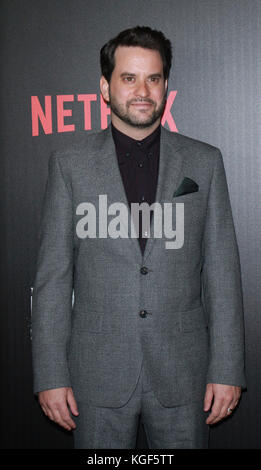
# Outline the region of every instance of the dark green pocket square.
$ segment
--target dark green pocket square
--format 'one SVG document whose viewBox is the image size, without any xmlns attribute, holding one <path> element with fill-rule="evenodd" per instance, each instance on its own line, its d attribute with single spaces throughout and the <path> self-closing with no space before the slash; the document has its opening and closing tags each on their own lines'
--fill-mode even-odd
<svg viewBox="0 0 261 470">
<path fill-rule="evenodd" d="M 187 194 L 194 192 L 197 192 L 199 189 L 199 187 L 197 183 L 191 179 L 185 176 L 182 182 L 175 192 L 174 191 L 173 197 L 175 197 Z"/>
</svg>

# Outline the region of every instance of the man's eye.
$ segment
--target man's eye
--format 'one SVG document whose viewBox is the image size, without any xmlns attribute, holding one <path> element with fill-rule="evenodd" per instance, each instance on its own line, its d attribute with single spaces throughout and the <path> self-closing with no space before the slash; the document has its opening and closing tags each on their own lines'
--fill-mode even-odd
<svg viewBox="0 0 261 470">
<path fill-rule="evenodd" d="M 158 82 L 159 81 L 159 77 L 152 77 L 149 79 L 153 82 Z"/>
<path fill-rule="evenodd" d="M 134 77 L 124 77 L 124 80 L 130 82 L 134 80 Z"/>
</svg>

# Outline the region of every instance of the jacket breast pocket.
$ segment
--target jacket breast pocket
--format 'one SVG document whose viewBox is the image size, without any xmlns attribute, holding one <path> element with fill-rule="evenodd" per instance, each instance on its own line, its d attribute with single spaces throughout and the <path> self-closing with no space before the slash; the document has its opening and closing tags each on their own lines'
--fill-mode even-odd
<svg viewBox="0 0 261 470">
<path fill-rule="evenodd" d="M 187 202 L 192 204 L 193 203 L 201 200 L 202 199 L 202 195 L 201 191 L 200 191 L 189 192 L 191 193 L 182 194 L 177 196 L 173 196 L 173 202 L 177 203 L 178 202 L 182 202 L 186 203 Z"/>
</svg>

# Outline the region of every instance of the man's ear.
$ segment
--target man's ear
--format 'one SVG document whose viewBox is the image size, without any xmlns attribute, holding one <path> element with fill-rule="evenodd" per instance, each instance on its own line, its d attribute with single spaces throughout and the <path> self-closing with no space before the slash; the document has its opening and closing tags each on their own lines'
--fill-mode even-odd
<svg viewBox="0 0 261 470">
<path fill-rule="evenodd" d="M 100 90 L 104 100 L 107 102 L 111 101 L 110 100 L 109 95 L 109 84 L 105 77 L 102 75 L 100 79 Z"/>
</svg>

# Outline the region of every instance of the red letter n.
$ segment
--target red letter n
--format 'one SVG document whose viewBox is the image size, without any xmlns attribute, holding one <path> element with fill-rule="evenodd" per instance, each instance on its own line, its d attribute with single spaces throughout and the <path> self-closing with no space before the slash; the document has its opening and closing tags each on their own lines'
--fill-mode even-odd
<svg viewBox="0 0 261 470">
<path fill-rule="evenodd" d="M 43 110 L 37 96 L 31 96 L 31 105 L 32 127 L 32 136 L 39 136 L 39 120 L 41 123 L 42 127 L 45 134 L 52 134 L 52 109 L 51 96 L 45 96 L 45 113 Z"/>
</svg>

